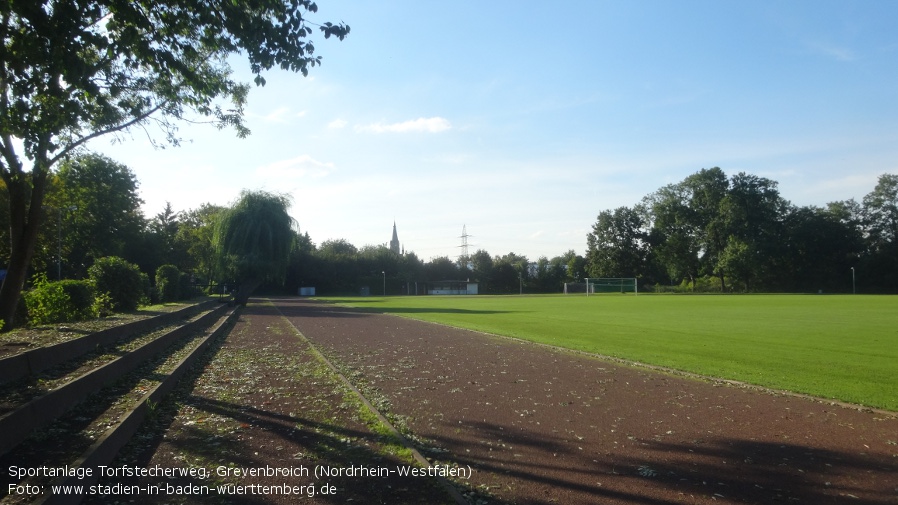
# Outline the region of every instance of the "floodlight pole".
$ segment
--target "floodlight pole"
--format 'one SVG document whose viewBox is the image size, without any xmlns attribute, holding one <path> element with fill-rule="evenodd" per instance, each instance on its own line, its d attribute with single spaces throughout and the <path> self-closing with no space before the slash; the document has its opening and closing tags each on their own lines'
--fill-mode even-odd
<svg viewBox="0 0 898 505">
<path fill-rule="evenodd" d="M 382 271 L 383 279 L 383 296 L 385 296 L 385 271 Z"/>
<path fill-rule="evenodd" d="M 852 275 L 852 284 L 853 294 L 856 294 L 856 290 L 855 273 L 855 268 L 853 267 L 851 267 Z"/>
</svg>

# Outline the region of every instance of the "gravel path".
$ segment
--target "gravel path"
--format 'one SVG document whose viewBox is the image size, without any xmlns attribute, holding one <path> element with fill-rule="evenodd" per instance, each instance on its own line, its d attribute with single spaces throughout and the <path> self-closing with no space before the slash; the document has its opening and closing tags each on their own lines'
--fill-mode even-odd
<svg viewBox="0 0 898 505">
<path fill-rule="evenodd" d="M 347 476 L 315 478 L 314 471 L 319 466 L 332 469 L 412 467 L 408 458 L 396 450 L 397 445 L 380 433 L 357 398 L 325 364 L 275 307 L 266 303 L 252 303 L 242 309 L 237 323 L 195 374 L 155 413 L 111 467 L 187 469 L 205 474 L 172 478 L 164 475 L 100 480 L 100 484 L 113 490 L 108 494 L 94 497 L 87 503 L 186 504 L 356 503 L 361 504 L 455 504 L 451 497 L 433 479 L 401 477 L 395 474 L 375 477 Z M 143 494 L 126 496 L 113 494 L 117 485 L 141 487 Z M 223 494 L 217 486 L 229 486 Z M 155 494 L 145 494 L 148 489 L 156 489 Z M 304 468 L 308 475 L 298 474 Z"/>
<path fill-rule="evenodd" d="M 469 485 L 489 492 L 492 503 L 541 504 L 615 503 L 628 504 L 733 503 L 839 503 L 898 504 L 898 416 L 847 408 L 826 402 L 689 378 L 508 339 L 385 315 L 379 315 L 302 299 L 278 299 L 273 303 L 307 339 L 343 368 L 345 374 L 432 451 L 427 455 L 475 469 Z"/>
</svg>

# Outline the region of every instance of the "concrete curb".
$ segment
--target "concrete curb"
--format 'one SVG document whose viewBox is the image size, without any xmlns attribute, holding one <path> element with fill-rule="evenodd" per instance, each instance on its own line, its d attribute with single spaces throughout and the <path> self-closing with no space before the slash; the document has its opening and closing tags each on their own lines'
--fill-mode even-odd
<svg viewBox="0 0 898 505">
<path fill-rule="evenodd" d="M 117 380 L 123 375 L 135 369 L 148 359 L 179 339 L 210 324 L 212 320 L 221 317 L 220 313 L 228 308 L 222 305 L 197 320 L 175 329 L 138 348 L 55 389 L 31 401 L 0 418 L 0 433 L 4 434 L 0 446 L 0 454 L 4 454 L 27 438 L 31 432 L 47 425 L 67 411 L 101 388 Z"/>
<path fill-rule="evenodd" d="M 184 358 L 158 386 L 146 394 L 134 408 L 126 414 L 118 424 L 108 430 L 77 460 L 69 466 L 75 468 L 96 467 L 110 464 L 118 453 L 130 440 L 136 432 L 149 412 L 172 390 L 186 371 L 200 358 L 211 343 L 223 334 L 238 313 L 237 308 L 231 308 L 226 316 L 196 347 L 189 355 Z M 85 495 L 54 495 L 50 494 L 32 502 L 36 505 L 78 505 Z M 93 476 L 80 479 L 75 476 L 58 478 L 52 485 L 61 486 L 82 486 L 86 488 L 97 483 L 99 476 L 94 472 Z M 217 310 L 213 313 L 218 314 Z"/>
<path fill-rule="evenodd" d="M 213 299 L 175 311 L 100 331 L 82 337 L 57 344 L 38 348 L 0 359 L 0 383 L 8 382 L 32 375 L 70 359 L 87 353 L 93 350 L 98 346 L 112 343 L 130 334 L 149 330 L 155 327 L 185 318 L 194 313 L 210 308 L 219 303 Z"/>
</svg>

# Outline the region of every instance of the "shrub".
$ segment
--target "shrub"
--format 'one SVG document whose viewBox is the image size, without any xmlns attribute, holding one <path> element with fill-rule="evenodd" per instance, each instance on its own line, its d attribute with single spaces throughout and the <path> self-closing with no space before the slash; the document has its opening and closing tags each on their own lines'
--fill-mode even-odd
<svg viewBox="0 0 898 505">
<path fill-rule="evenodd" d="M 112 300 L 108 293 L 97 293 L 94 301 L 93 310 L 97 317 L 108 317 L 114 313 Z"/>
<path fill-rule="evenodd" d="M 185 272 L 181 272 L 179 279 L 179 291 L 180 295 L 179 299 L 184 300 L 188 300 L 198 295 L 197 290 L 192 280 L 192 276 Z"/>
<path fill-rule="evenodd" d="M 149 277 L 146 273 L 140 271 L 141 295 L 141 299 L 139 303 L 141 305 L 149 305 L 154 302 L 155 291 L 151 284 Z"/>
<path fill-rule="evenodd" d="M 45 275 L 41 275 L 36 280 L 33 288 L 24 294 L 25 303 L 31 323 L 36 325 L 52 323 L 69 322 L 91 319 L 96 317 L 93 285 L 87 281 L 66 280 L 57 282 L 48 282 Z"/>
<path fill-rule="evenodd" d="M 95 289 L 91 282 L 84 280 L 64 280 L 57 283 L 60 284 L 67 295 L 76 314 L 83 316 L 83 319 L 88 319 L 96 316 L 93 307 L 95 299 Z"/>
<path fill-rule="evenodd" d="M 105 257 L 97 260 L 88 270 L 89 276 L 95 286 L 97 293 L 107 293 L 112 303 L 112 309 L 117 312 L 135 311 L 144 298 L 143 284 L 140 271 L 136 265 L 130 263 L 119 257 Z"/>
<path fill-rule="evenodd" d="M 159 302 L 173 302 L 179 300 L 180 290 L 179 279 L 180 273 L 175 265 L 161 265 L 156 271 L 156 292 Z"/>
</svg>

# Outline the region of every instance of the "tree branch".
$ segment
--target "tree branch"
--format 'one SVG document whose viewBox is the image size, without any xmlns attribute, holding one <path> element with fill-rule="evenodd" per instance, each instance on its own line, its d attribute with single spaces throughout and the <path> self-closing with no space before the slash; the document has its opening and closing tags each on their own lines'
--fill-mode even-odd
<svg viewBox="0 0 898 505">
<path fill-rule="evenodd" d="M 2 150 L 2 155 L 6 162 L 6 166 L 0 167 L 0 172 L 3 176 L 4 180 L 8 183 L 13 174 L 21 173 L 21 164 L 15 151 L 11 136 L 7 133 L 2 134 L 2 146 L 0 146 L 0 150 Z"/>
<path fill-rule="evenodd" d="M 164 107 L 165 102 L 162 102 L 145 113 L 126 122 L 103 130 L 98 130 L 71 143 L 62 150 L 55 156 L 49 160 L 49 165 L 51 166 L 71 152 L 77 149 L 93 139 L 104 135 L 123 131 L 144 121 L 152 115 Z"/>
</svg>

